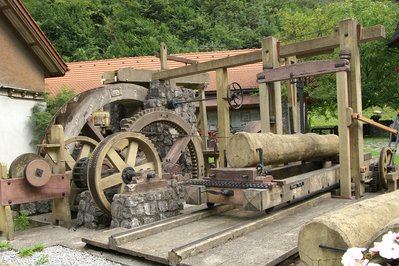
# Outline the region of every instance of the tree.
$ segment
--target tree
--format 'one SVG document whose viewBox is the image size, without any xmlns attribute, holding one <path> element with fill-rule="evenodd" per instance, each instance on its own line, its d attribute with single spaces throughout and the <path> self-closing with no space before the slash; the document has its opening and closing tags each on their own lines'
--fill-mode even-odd
<svg viewBox="0 0 399 266">
<path fill-rule="evenodd" d="M 382 0 L 378 1 L 366 0 L 345 0 L 347 1 L 332 2 L 312 10 L 305 8 L 298 9 L 292 7 L 283 9 L 281 13 L 279 24 L 281 28 L 279 35 L 283 41 L 289 42 L 313 38 L 333 33 L 334 28 L 342 19 L 353 18 L 357 20 L 365 27 L 380 24 L 384 26 L 386 30 L 387 36 L 392 36 L 398 21 L 399 5 L 391 1 Z M 382 107 L 387 106 L 395 108 L 399 107 L 399 102 L 393 96 L 398 93 L 397 77 L 394 71 L 397 62 L 394 56 L 387 50 L 387 40 L 383 40 L 362 44 L 360 49 L 361 59 L 362 92 L 364 109 L 374 106 Z M 336 110 L 336 101 L 335 78 L 331 74 L 330 76 L 318 77 L 311 83 L 307 85 L 306 92 L 316 101 L 311 108 L 312 112 L 322 113 L 328 110 Z M 338 59 L 337 50 L 333 56 L 329 55 L 328 58 L 334 57 Z M 322 56 L 317 58 L 326 58 Z"/>
</svg>

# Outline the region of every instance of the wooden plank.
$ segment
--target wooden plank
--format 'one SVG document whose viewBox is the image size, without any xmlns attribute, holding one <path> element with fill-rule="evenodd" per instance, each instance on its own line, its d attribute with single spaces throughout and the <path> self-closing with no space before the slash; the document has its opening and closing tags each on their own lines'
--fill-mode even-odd
<svg viewBox="0 0 399 266">
<path fill-rule="evenodd" d="M 170 218 L 136 228 L 130 229 L 123 232 L 114 234 L 109 237 L 109 245 L 111 249 L 116 249 L 118 246 L 126 243 L 132 241 L 152 235 L 186 224 L 214 215 L 233 209 L 233 207 L 229 206 L 218 206 L 211 210 L 206 209 L 195 213 Z"/>
<path fill-rule="evenodd" d="M 350 68 L 351 70 L 348 76 L 348 88 L 349 106 L 354 110 L 352 111 L 362 115 L 362 100 L 361 83 L 360 60 L 359 48 L 360 42 L 357 35 L 361 34 L 360 29 L 360 25 L 357 21 L 349 19 L 341 22 L 339 26 L 339 38 L 341 51 L 346 51 L 350 52 Z M 363 156 L 363 125 L 359 121 L 354 120 L 350 127 L 350 137 L 351 149 L 350 153 L 351 171 L 351 175 L 355 184 L 355 194 L 356 198 L 360 198 L 364 193 L 364 183 L 361 182 L 360 169 L 364 165 Z"/>
<path fill-rule="evenodd" d="M 350 148 L 350 138 L 348 125 L 347 120 L 348 96 L 348 87 L 347 83 L 348 81 L 346 72 L 338 72 L 336 75 L 337 97 L 338 120 L 339 142 L 340 169 L 340 189 L 341 197 L 346 198 L 351 198 L 351 181 Z"/>
<path fill-rule="evenodd" d="M 0 179 L 0 206 L 12 205 L 56 198 L 67 197 L 70 192 L 70 180 L 64 175 L 56 174 L 51 177 L 47 184 L 41 187 L 34 187 L 28 184 L 28 182 L 23 178 Z"/>
<path fill-rule="evenodd" d="M 233 239 L 237 238 L 263 227 L 273 222 L 298 212 L 302 211 L 323 201 L 331 198 L 330 194 L 323 194 L 323 195 L 292 207 L 266 217 L 263 217 L 250 222 L 244 222 L 235 226 L 190 243 L 173 249 L 169 253 L 168 255 L 169 265 L 178 265 L 182 260 L 213 248 Z"/>
<path fill-rule="evenodd" d="M 271 69 L 266 69 L 262 72 L 257 75 L 257 81 L 258 83 L 279 81 L 295 79 L 299 78 L 319 75 L 339 72 L 340 71 L 349 71 L 349 60 L 343 59 L 334 59 L 332 60 L 321 60 L 309 61 L 301 63 L 282 66 L 277 68 Z"/>
<path fill-rule="evenodd" d="M 231 134 L 230 131 L 230 120 L 229 103 L 225 99 L 228 94 L 228 76 L 226 68 L 216 70 L 216 84 L 217 94 L 218 116 L 218 126 L 219 148 L 219 165 L 224 166 L 225 158 L 224 152 L 226 149 L 227 141 Z"/>
<path fill-rule="evenodd" d="M 126 231 L 129 229 L 118 227 L 112 229 L 106 230 L 92 234 L 91 236 L 85 237 L 82 238 L 82 242 L 97 247 L 105 249 L 109 249 L 109 237 L 114 234 L 121 233 Z"/>
<path fill-rule="evenodd" d="M 153 79 L 167 79 L 185 76 L 212 71 L 214 71 L 220 68 L 228 68 L 260 62 L 262 61 L 262 52 L 261 50 L 224 58 L 205 62 L 193 65 L 157 72 L 153 74 Z M 321 54 L 332 51 L 335 48 L 339 47 L 338 33 L 328 36 L 281 46 L 280 53 L 280 57 L 298 56 L 302 57 L 312 55 L 316 53 Z M 362 29 L 361 40 L 363 42 L 377 40 L 385 38 L 385 27 L 379 25 Z"/>
</svg>

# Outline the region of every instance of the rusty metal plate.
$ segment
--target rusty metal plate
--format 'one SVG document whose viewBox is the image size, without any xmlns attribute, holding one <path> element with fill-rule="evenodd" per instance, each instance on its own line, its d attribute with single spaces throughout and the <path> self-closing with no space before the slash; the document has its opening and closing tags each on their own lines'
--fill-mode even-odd
<svg viewBox="0 0 399 266">
<path fill-rule="evenodd" d="M 49 182 L 51 175 L 51 168 L 50 166 L 45 160 L 41 159 L 37 159 L 28 163 L 25 169 L 25 177 L 29 184 L 30 184 L 35 187 L 39 187 L 43 186 Z"/>
<path fill-rule="evenodd" d="M 24 177 L 24 173 L 26 165 L 31 161 L 37 159 L 41 159 L 42 157 L 34 153 L 26 153 L 17 157 L 11 164 L 9 170 L 9 178 L 20 178 Z"/>
<path fill-rule="evenodd" d="M 70 193 L 70 179 L 65 175 L 58 174 L 60 175 L 52 175 L 50 179 L 47 184 L 41 187 L 34 187 L 29 184 L 25 178 L 0 179 L 0 205 L 4 206 L 46 200 L 59 198 L 68 197 Z"/>
</svg>

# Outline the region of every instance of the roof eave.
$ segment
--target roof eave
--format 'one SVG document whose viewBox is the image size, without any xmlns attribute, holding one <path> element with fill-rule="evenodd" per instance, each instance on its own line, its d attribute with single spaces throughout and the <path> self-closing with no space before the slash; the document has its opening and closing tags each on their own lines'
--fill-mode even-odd
<svg viewBox="0 0 399 266">
<path fill-rule="evenodd" d="M 0 12 L 4 14 L 5 17 L 12 26 L 25 42 L 32 52 L 40 61 L 44 69 L 45 77 L 54 77 L 63 76 L 68 70 L 67 64 L 64 61 L 60 55 L 30 14 L 20 0 L 0 0 Z"/>
</svg>

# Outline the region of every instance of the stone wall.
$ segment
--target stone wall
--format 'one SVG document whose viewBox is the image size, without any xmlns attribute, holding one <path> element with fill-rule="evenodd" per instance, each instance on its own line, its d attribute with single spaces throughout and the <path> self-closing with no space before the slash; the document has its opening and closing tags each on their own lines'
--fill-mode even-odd
<svg viewBox="0 0 399 266">
<path fill-rule="evenodd" d="M 183 208 L 184 198 L 182 183 L 172 179 L 168 181 L 168 187 L 156 189 L 139 193 L 131 193 L 115 194 L 111 206 L 111 213 L 112 217 L 98 209 L 89 192 L 89 191 L 82 192 L 76 222 L 76 226 L 82 226 L 93 229 L 101 228 L 110 226 L 111 228 L 118 227 L 132 228 L 137 226 L 154 222 L 166 218 L 178 215 Z"/>
<path fill-rule="evenodd" d="M 173 179 L 168 181 L 169 186 L 165 188 L 160 188 L 140 193 L 130 193 L 116 194 L 113 199 L 111 210 L 112 217 L 111 228 L 118 227 L 131 228 L 150 223 L 163 219 L 178 215 L 183 208 L 184 198 L 182 184 Z"/>
</svg>

